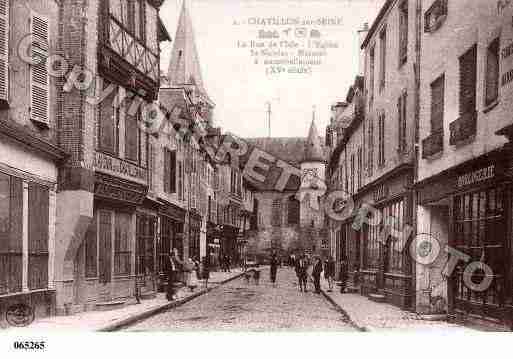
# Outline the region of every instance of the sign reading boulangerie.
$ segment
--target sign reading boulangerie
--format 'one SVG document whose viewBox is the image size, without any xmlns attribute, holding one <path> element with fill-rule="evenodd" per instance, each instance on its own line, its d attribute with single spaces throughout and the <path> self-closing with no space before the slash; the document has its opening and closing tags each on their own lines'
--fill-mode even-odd
<svg viewBox="0 0 513 359">
<path fill-rule="evenodd" d="M 458 176 L 457 185 L 459 188 L 478 183 L 495 177 L 495 165 L 493 164 L 486 167 Z"/>
</svg>

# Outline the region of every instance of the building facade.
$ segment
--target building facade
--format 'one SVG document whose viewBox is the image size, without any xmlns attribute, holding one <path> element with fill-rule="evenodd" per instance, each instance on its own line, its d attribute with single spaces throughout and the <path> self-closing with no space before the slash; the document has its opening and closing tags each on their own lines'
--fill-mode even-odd
<svg viewBox="0 0 513 359">
<path fill-rule="evenodd" d="M 56 197 L 58 178 L 58 166 L 67 159 L 67 154 L 58 147 L 59 140 L 56 99 L 58 95 L 58 83 L 55 77 L 50 77 L 46 68 L 44 59 L 58 50 L 58 40 L 60 17 L 57 3 L 48 4 L 44 1 L 28 1 L 23 4 L 9 0 L 2 0 L 0 4 L 0 48 L 0 145 L 3 155 L 0 161 L 0 276 L 0 326 L 2 326 L 6 311 L 11 305 L 23 303 L 33 307 L 37 317 L 55 314 L 56 290 L 56 263 L 55 248 L 58 242 L 56 236 L 57 210 Z M 36 41 L 36 45 L 31 47 L 31 41 Z M 28 21 L 17 21 L 21 18 Z"/>
<path fill-rule="evenodd" d="M 417 209 L 419 232 L 428 234 L 442 248 L 428 265 L 417 264 L 417 310 L 430 313 L 444 311 L 467 318 L 478 317 L 509 324 L 512 318 L 511 195 L 511 72 L 512 62 L 511 51 L 513 36 L 511 25 L 512 8 L 508 2 L 466 1 L 422 1 L 423 12 L 420 103 L 420 151 L 417 188 L 419 201 Z M 454 268 L 446 269 L 444 264 L 452 258 L 456 260 Z"/>
</svg>

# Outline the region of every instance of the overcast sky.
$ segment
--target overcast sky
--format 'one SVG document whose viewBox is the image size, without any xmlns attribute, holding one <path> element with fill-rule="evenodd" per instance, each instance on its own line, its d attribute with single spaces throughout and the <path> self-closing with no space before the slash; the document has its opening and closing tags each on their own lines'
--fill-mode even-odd
<svg viewBox="0 0 513 359">
<path fill-rule="evenodd" d="M 305 137 L 312 117 L 312 106 L 316 106 L 316 122 L 320 135 L 324 135 L 324 129 L 330 118 L 330 104 L 344 98 L 357 73 L 358 61 L 357 31 L 366 21 L 371 25 L 384 0 L 242 0 L 186 0 L 192 20 L 206 90 L 216 104 L 215 113 L 215 124 L 242 137 L 267 137 L 266 102 L 270 100 L 272 111 L 271 133 L 273 137 Z M 287 26 L 270 26 L 247 24 L 257 18 L 266 18 L 270 17 L 307 18 L 342 18 L 341 25 L 305 26 L 309 32 L 313 29 L 321 31 L 321 40 L 339 44 L 337 48 L 328 49 L 321 65 L 313 67 L 311 75 L 285 73 L 266 75 L 263 63 L 255 64 L 248 49 L 237 48 L 237 41 L 257 40 L 259 30 L 277 30 L 282 40 Z M 172 38 L 174 37 L 182 0 L 166 0 L 160 14 Z M 172 43 L 162 43 L 161 67 L 167 74 Z M 301 26 L 292 25 L 292 31 Z"/>
</svg>

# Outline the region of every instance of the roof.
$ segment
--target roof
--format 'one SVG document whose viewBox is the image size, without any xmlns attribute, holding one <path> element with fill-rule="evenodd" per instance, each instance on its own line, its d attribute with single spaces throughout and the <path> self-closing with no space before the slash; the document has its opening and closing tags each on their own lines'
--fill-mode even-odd
<svg viewBox="0 0 513 359">
<path fill-rule="evenodd" d="M 263 138 L 246 138 L 244 139 L 247 143 L 257 147 L 260 149 L 293 165 L 298 166 L 303 158 L 305 142 L 305 138 L 301 137 L 267 137 Z"/>
<path fill-rule="evenodd" d="M 389 9 L 396 0 L 386 0 L 385 4 L 384 4 L 373 23 L 364 40 L 361 46 L 361 50 L 365 48 L 376 31 L 379 25 Z"/>
<path fill-rule="evenodd" d="M 169 82 L 172 87 L 178 87 L 186 85 L 196 87 L 201 94 L 202 94 L 211 102 L 205 90 L 200 65 L 199 56 L 197 51 L 191 17 L 184 1 L 183 3 L 179 18 L 168 70 L 168 78 Z"/>
</svg>

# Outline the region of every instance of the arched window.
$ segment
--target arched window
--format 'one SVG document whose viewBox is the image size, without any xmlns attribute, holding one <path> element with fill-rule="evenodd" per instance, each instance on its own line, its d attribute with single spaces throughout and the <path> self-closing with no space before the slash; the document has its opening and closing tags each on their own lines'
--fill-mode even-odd
<svg viewBox="0 0 513 359">
<path fill-rule="evenodd" d="M 299 224 L 300 220 L 300 204 L 299 200 L 296 199 L 294 195 L 288 198 L 288 224 L 290 225 L 295 224 Z"/>
</svg>

